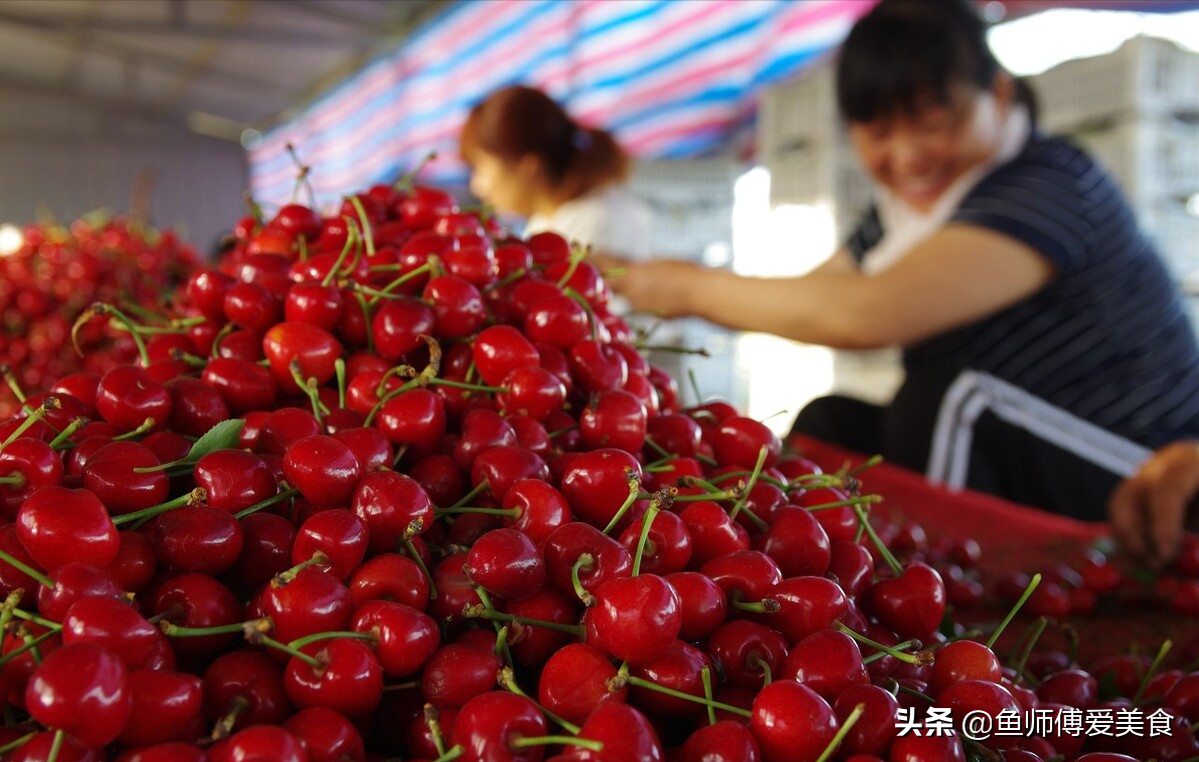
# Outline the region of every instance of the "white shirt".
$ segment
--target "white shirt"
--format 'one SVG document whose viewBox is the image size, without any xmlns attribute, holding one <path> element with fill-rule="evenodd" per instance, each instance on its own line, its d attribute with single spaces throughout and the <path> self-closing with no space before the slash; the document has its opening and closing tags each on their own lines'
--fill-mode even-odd
<svg viewBox="0 0 1199 762">
<path fill-rule="evenodd" d="M 524 232 L 525 237 L 544 231 L 556 232 L 568 239 L 590 247 L 594 250 L 613 254 L 634 261 L 646 260 L 652 256 L 652 217 L 649 208 L 625 187 L 616 185 L 604 187 L 592 193 L 561 204 L 551 215 L 535 214 L 529 219 Z"/>
</svg>

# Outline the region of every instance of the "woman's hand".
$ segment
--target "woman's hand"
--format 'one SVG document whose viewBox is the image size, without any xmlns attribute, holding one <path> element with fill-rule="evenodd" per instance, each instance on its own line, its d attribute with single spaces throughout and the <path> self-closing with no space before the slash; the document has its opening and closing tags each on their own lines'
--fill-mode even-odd
<svg viewBox="0 0 1199 762">
<path fill-rule="evenodd" d="M 1164 566 L 1177 553 L 1190 511 L 1193 519 L 1198 516 L 1193 506 L 1199 496 L 1199 441 L 1179 441 L 1166 446 L 1153 453 L 1136 474 L 1120 484 L 1109 500 L 1109 516 L 1113 533 L 1118 542 L 1128 551 L 1154 567 Z"/>
<path fill-rule="evenodd" d="M 626 299 L 634 311 L 651 313 L 666 318 L 695 314 L 690 298 L 700 289 L 701 283 L 708 271 L 699 265 L 681 260 L 660 260 L 637 263 L 619 259 L 611 255 L 592 253 L 592 260 L 600 269 L 612 289 Z"/>
</svg>

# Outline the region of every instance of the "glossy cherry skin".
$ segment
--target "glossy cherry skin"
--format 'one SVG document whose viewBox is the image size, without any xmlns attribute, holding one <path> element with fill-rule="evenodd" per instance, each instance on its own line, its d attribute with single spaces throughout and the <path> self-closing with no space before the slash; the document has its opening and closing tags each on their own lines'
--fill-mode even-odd
<svg viewBox="0 0 1199 762">
<path fill-rule="evenodd" d="M 516 600 L 536 593 L 545 582 L 546 576 L 542 557 L 531 539 L 517 529 L 499 528 L 488 531 L 476 540 L 470 549 L 464 571 L 471 580 L 490 592 L 509 600 Z"/>
<path fill-rule="evenodd" d="M 875 685 L 863 684 L 847 687 L 832 703 L 840 724 L 859 706 L 863 706 L 862 714 L 843 740 L 840 748 L 843 755 L 854 754 L 871 754 L 884 756 L 897 733 L 896 721 L 899 705 L 897 699 L 888 691 Z"/>
<path fill-rule="evenodd" d="M 340 580 L 346 581 L 364 560 L 369 544 L 369 536 L 366 522 L 348 509 L 319 510 L 304 520 L 298 531 L 291 553 L 291 564 L 299 564 L 312 558 L 317 553 L 323 554 L 325 559 L 324 568 Z"/>
<path fill-rule="evenodd" d="M 925 563 L 915 562 L 906 566 L 900 576 L 879 580 L 867 592 L 867 602 L 871 611 L 884 623 L 903 636 L 927 641 L 940 625 L 944 615 L 946 603 L 944 584 L 939 574 Z"/>
<path fill-rule="evenodd" d="M 231 513 L 202 505 L 175 508 L 154 518 L 146 527 L 160 563 L 178 572 L 196 572 L 218 576 L 234 565 L 240 556 L 244 540 L 241 524 Z"/>
<path fill-rule="evenodd" d="M 193 743 L 187 742 L 171 742 L 163 744 L 128 749 L 115 758 L 113 762 L 208 762 L 208 757 L 205 751 Z"/>
<path fill-rule="evenodd" d="M 150 746 L 177 741 L 193 740 L 198 729 L 202 728 L 202 682 L 199 677 L 175 671 L 141 669 L 131 671 L 128 676 L 128 686 L 132 701 L 132 715 L 117 739 L 127 746 Z"/>
<path fill-rule="evenodd" d="M 260 511 L 240 519 L 243 535 L 242 550 L 237 559 L 221 579 L 245 598 L 256 592 L 273 577 L 291 566 L 291 550 L 296 534 L 296 527 L 286 518 L 278 514 Z"/>
<path fill-rule="evenodd" d="M 944 689 L 956 683 L 966 680 L 982 680 L 998 682 L 1002 676 L 1002 669 L 997 657 L 989 647 L 975 641 L 959 640 L 948 644 L 937 650 L 928 685 L 929 695 L 935 697 Z"/>
<path fill-rule="evenodd" d="M 517 367 L 501 380 L 501 388 L 505 390 L 496 394 L 496 402 L 500 410 L 509 414 L 525 414 L 540 422 L 546 419 L 555 411 L 562 409 L 567 399 L 568 389 L 558 376 L 540 365 Z"/>
<path fill-rule="evenodd" d="M 172 411 L 171 395 L 162 384 L 152 379 L 144 369 L 131 365 L 114 367 L 102 376 L 97 389 L 96 409 L 104 419 L 122 431 L 132 431 L 150 420 L 153 429 L 161 429 L 166 423 Z"/>
<path fill-rule="evenodd" d="M 432 526 L 434 506 L 428 495 L 417 481 L 396 471 L 379 471 L 362 476 L 350 502 L 350 509 L 366 522 L 370 538 L 369 553 L 394 552 L 399 549 L 405 536 L 412 536 Z"/>
<path fill-rule="evenodd" d="M 435 335 L 435 316 L 433 310 L 426 304 L 414 298 L 402 297 L 385 299 L 374 314 L 371 323 L 371 334 L 376 352 L 391 363 L 399 362 L 404 356 L 424 346 L 424 341 L 419 337 Z"/>
<path fill-rule="evenodd" d="M 200 377 L 219 392 L 233 414 L 240 415 L 253 411 L 270 410 L 279 396 L 279 383 L 269 368 L 260 366 L 253 361 L 240 358 L 219 357 L 208 361 Z"/>
<path fill-rule="evenodd" d="M 782 506 L 775 510 L 768 529 L 756 542 L 755 547 L 776 559 L 784 576 L 802 576 L 811 575 L 820 576 L 827 573 L 831 559 L 830 539 L 812 512 L 798 506 Z"/>
<path fill-rule="evenodd" d="M 888 757 L 888 762 L 966 762 L 967 758 L 961 741 L 956 734 L 945 736 L 918 736 L 908 734 L 895 738 Z"/>
<path fill-rule="evenodd" d="M 163 637 L 161 631 L 144 617 L 126 599 L 103 596 L 83 597 L 73 603 L 64 615 L 62 635 L 64 645 L 82 642 L 91 642 L 102 646 L 122 660 L 128 669 L 137 669 L 149 665 L 155 658 Z"/>
<path fill-rule="evenodd" d="M 19 509 L 16 520 L 17 536 L 22 545 L 42 568 L 51 571 L 71 561 L 77 561 L 103 568 L 116 557 L 119 547 L 119 535 L 104 505 L 92 492 L 82 489 L 70 489 L 54 485 L 46 485 L 30 496 Z"/>
<path fill-rule="evenodd" d="M 428 578 L 418 564 L 409 557 L 396 553 L 382 553 L 366 559 L 353 573 L 348 584 L 352 607 L 357 610 L 370 600 L 394 601 L 424 612 L 428 604 L 430 594 Z"/>
<path fill-rule="evenodd" d="M 640 480 L 642 473 L 640 463 L 631 455 L 625 451 L 612 448 L 601 448 L 578 456 L 572 460 L 561 479 L 560 489 L 569 501 L 576 517 L 601 529 L 608 524 L 629 495 L 629 479 L 634 478 Z"/>
<path fill-rule="evenodd" d="M 839 695 L 850 687 L 870 684 L 870 678 L 864 665 L 862 655 L 856 642 L 846 634 L 838 630 L 829 629 L 814 632 L 792 646 L 778 673 L 784 678 L 793 679 L 811 688 L 831 703 Z"/>
<path fill-rule="evenodd" d="M 61 622 L 67 611 L 73 603 L 83 597 L 96 596 L 121 597 L 124 592 L 107 572 L 90 565 L 77 562 L 69 562 L 55 570 L 50 576 L 53 582 L 51 586 L 37 584 L 36 593 L 39 614 L 48 619 Z"/>
<path fill-rule="evenodd" d="M 383 671 L 371 647 L 362 640 L 340 637 L 316 641 L 299 649 L 305 654 L 316 659 L 320 666 L 314 666 L 296 657 L 290 659 L 285 670 L 285 686 L 289 699 L 300 709 L 319 706 L 332 709 L 350 718 L 362 718 L 372 713 L 378 706 L 383 690 Z"/>
<path fill-rule="evenodd" d="M 540 547 L 553 531 L 572 520 L 570 506 L 565 496 L 551 484 L 541 479 L 532 478 L 517 481 L 506 491 L 501 507 L 508 510 L 514 510 L 519 513 L 515 518 L 505 519 L 504 524 L 521 532 Z"/>
<path fill-rule="evenodd" d="M 260 455 L 237 449 L 222 449 L 203 455 L 193 468 L 193 476 L 196 486 L 205 489 L 207 503 L 210 507 L 236 513 L 278 493 L 278 484 L 274 473 Z"/>
<path fill-rule="evenodd" d="M 146 447 L 140 443 L 131 441 L 113 441 L 95 451 L 83 466 L 83 485 L 99 498 L 114 516 L 148 508 L 163 502 L 167 499 L 170 489 L 170 483 L 165 471 L 138 472 L 138 469 L 153 469 L 160 465 L 159 459 Z"/>
<path fill-rule="evenodd" d="M 826 701 L 814 691 L 795 681 L 783 679 L 774 681 L 762 688 L 753 702 L 750 726 L 759 744 L 764 762 L 812 762 L 818 758 L 832 739 L 837 729 L 836 715 Z"/>
<path fill-rule="evenodd" d="M 538 688 L 538 700 L 550 711 L 571 722 L 582 723 L 601 702 L 612 700 L 624 703 L 628 692 L 626 687 L 612 688 L 608 682 L 617 675 L 616 668 L 605 653 L 585 643 L 571 643 L 554 652 L 545 662 L 540 673 Z"/>
<path fill-rule="evenodd" d="M 376 415 L 375 424 L 396 447 L 406 447 L 422 456 L 437 451 L 447 429 L 446 409 L 442 398 L 435 392 L 427 389 L 415 388 L 403 392 L 385 402 Z"/>
<path fill-rule="evenodd" d="M 579 737 L 600 741 L 603 745 L 602 751 L 593 751 L 579 747 L 574 749 L 569 758 L 574 762 L 662 762 L 664 755 L 657 735 L 647 717 L 634 707 L 620 701 L 604 701 L 591 714 L 582 725 Z"/>
<path fill-rule="evenodd" d="M 203 707 L 206 720 L 211 723 L 219 722 L 231 712 L 235 712 L 233 730 L 258 724 L 280 724 L 293 713 L 284 685 L 283 666 L 261 650 L 237 650 L 220 655 L 208 666 L 203 675 Z"/>
<path fill-rule="evenodd" d="M 361 734 L 352 722 L 343 715 L 325 707 L 311 707 L 297 712 L 283 723 L 283 728 L 291 733 L 299 740 L 305 751 L 309 762 L 352 762 L 366 759 L 365 745 Z"/>
<path fill-rule="evenodd" d="M 500 385 L 512 371 L 522 367 L 537 366 L 539 361 L 538 352 L 530 340 L 516 328 L 504 325 L 494 325 L 486 328 L 479 332 L 472 345 L 473 360 L 485 384 L 495 386 Z"/>
<path fill-rule="evenodd" d="M 421 687 L 426 699 L 436 707 L 461 708 L 472 698 L 492 690 L 496 682 L 496 675 L 502 663 L 494 653 L 462 644 L 450 643 L 439 648 L 428 661 L 421 676 Z"/>
<path fill-rule="evenodd" d="M 435 315 L 436 326 L 435 333 L 440 337 L 450 339 L 464 338 L 476 333 L 483 327 L 488 317 L 486 304 L 478 288 L 468 281 L 453 275 L 442 275 L 430 279 L 422 291 L 422 298 L 431 305 Z"/>
<path fill-rule="evenodd" d="M 633 577 L 618 577 L 605 582 L 595 591 L 596 604 L 589 612 L 592 626 L 603 648 L 613 655 L 635 666 L 644 664 L 660 656 L 677 636 L 681 625 L 681 610 L 677 592 L 664 578 L 656 575 L 644 574 Z"/>
<path fill-rule="evenodd" d="M 156 587 L 148 609 L 152 614 L 175 625 L 192 628 L 220 627 L 241 621 L 242 614 L 241 605 L 232 592 L 220 581 L 208 575 L 197 573 L 184 573 L 172 577 Z M 219 651 L 234 641 L 237 635 L 231 633 L 173 638 L 172 647 L 181 654 L 211 654 Z"/>
<path fill-rule="evenodd" d="M 448 744 L 465 749 L 461 759 L 467 762 L 539 762 L 544 754 L 544 747 L 520 747 L 513 744 L 520 739 L 541 737 L 547 734 L 546 720 L 535 704 L 527 698 L 504 691 L 492 691 L 472 698 L 461 707 L 448 734 Z"/>
<path fill-rule="evenodd" d="M 46 443 L 38 439 L 23 437 L 10 443 L 0 451 L 0 476 L 12 478 L 18 475 L 19 481 L 0 485 L 0 512 L 7 520 L 14 518 L 22 502 L 40 487 L 59 483 L 64 473 L 63 458 Z"/>
<path fill-rule="evenodd" d="M 591 525 L 576 521 L 567 523 L 554 530 L 546 539 L 542 547 L 547 575 L 551 584 L 568 595 L 575 595 L 572 579 L 572 567 L 579 566 L 577 575 L 582 588 L 592 594 L 607 581 L 631 575 L 632 557 L 626 548 Z M 585 554 L 589 559 L 581 559 Z"/>
<path fill-rule="evenodd" d="M 691 570 L 697 570 L 711 560 L 739 551 L 749 550 L 751 544 L 748 532 L 742 524 L 730 518 L 726 509 L 716 502 L 705 500 L 687 503 L 678 513 L 687 528 L 692 546 L 692 555 L 689 563 Z"/>
<path fill-rule="evenodd" d="M 171 413 L 168 422 L 168 428 L 185 436 L 200 437 L 218 423 L 232 417 L 228 405 L 217 389 L 197 377 L 181 376 L 167 382 L 165 386 L 170 394 L 172 402 Z"/>
<path fill-rule="evenodd" d="M 302 495 L 317 506 L 328 507 L 344 506 L 348 503 L 362 477 L 362 468 L 350 448 L 342 442 L 330 436 L 318 434 L 301 439 L 290 446 L 284 455 L 283 466 L 285 476 L 289 484 L 300 490 Z"/>
<path fill-rule="evenodd" d="M 353 631 L 374 635 L 375 652 L 386 678 L 399 678 L 417 674 L 440 645 L 440 633 L 434 620 L 422 611 L 394 601 L 373 600 L 365 603 L 354 611 L 350 626 Z"/>
<path fill-rule="evenodd" d="M 631 670 L 632 674 L 655 685 L 668 688 L 679 693 L 701 698 L 705 695 L 702 674 L 705 669 L 712 672 L 713 662 L 706 652 L 695 646 L 676 639 L 656 658 Z M 702 705 L 675 695 L 668 695 L 637 684 L 630 687 L 630 702 L 651 716 L 684 718 L 698 715 L 703 709 Z"/>
<path fill-rule="evenodd" d="M 682 746 L 679 758 L 679 762 L 759 762 L 761 756 L 757 742 L 752 733 L 746 725 L 732 720 L 723 720 L 714 724 L 701 727 L 692 732 Z"/>
<path fill-rule="evenodd" d="M 115 740 L 128 723 L 132 707 L 132 700 L 128 686 L 128 672 L 121 659 L 107 649 L 94 643 L 80 642 L 60 647 L 47 655 L 31 676 L 25 692 L 25 707 L 36 721 L 47 727 L 64 730 L 86 747 L 99 748 Z"/>
<path fill-rule="evenodd" d="M 232 736 L 213 745 L 208 751 L 209 762 L 310 762 L 302 744 L 296 736 L 281 726 L 277 725 L 255 725 L 235 732 Z"/>
<path fill-rule="evenodd" d="M 273 623 L 271 637 L 285 643 L 317 633 L 347 630 L 351 614 L 348 589 L 336 578 L 318 567 L 309 566 L 301 569 L 288 580 L 276 580 L 265 586 L 250 603 L 248 609 L 253 615 L 270 617 Z"/>
<path fill-rule="evenodd" d="M 826 629 L 849 608 L 849 600 L 839 586 L 824 577 L 788 577 L 777 584 L 771 592 L 770 597 L 779 603 L 780 608 L 777 613 L 765 615 L 764 621 L 782 632 L 789 642 L 796 643 L 816 631 Z"/>
</svg>

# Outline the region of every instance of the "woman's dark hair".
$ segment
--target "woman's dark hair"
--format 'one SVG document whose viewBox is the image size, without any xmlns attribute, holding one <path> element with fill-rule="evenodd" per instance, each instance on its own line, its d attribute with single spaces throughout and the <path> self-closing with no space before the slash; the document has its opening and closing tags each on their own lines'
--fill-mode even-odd
<svg viewBox="0 0 1199 762">
<path fill-rule="evenodd" d="M 855 24 L 841 48 L 836 75 L 837 102 L 842 116 L 850 122 L 863 122 L 898 113 L 913 112 L 930 97 L 943 105 L 950 101 L 953 88 L 964 84 L 979 89 L 990 89 L 1001 67 L 987 44 L 985 23 L 968 0 L 883 0 Z"/>
<path fill-rule="evenodd" d="M 586 194 L 605 185 L 624 180 L 629 172 L 629 157 L 608 131 L 578 125 L 560 105 L 540 90 L 524 86 L 509 86 L 494 92 L 472 109 L 460 136 L 460 151 L 467 163 L 471 163 L 479 151 L 490 153 L 510 162 L 530 154 L 539 156 L 559 199 L 569 200 Z"/>
</svg>

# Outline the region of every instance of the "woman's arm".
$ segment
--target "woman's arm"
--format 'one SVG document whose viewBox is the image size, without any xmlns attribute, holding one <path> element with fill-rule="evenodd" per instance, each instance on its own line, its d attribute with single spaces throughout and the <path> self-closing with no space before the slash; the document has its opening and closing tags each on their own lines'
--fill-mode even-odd
<svg viewBox="0 0 1199 762">
<path fill-rule="evenodd" d="M 611 278 L 612 287 L 628 299 L 634 308 L 669 316 L 695 315 L 734 329 L 771 333 L 799 341 L 843 348 L 868 348 L 914 343 L 997 312 L 1035 293 L 1051 279 L 1054 268 L 1027 244 L 983 227 L 951 224 L 920 244 L 894 266 L 878 274 L 866 275 L 854 268 L 842 266 L 849 258 L 829 262 L 808 275 L 792 278 L 753 278 L 678 261 L 662 261 L 628 265 L 625 273 Z"/>
</svg>

